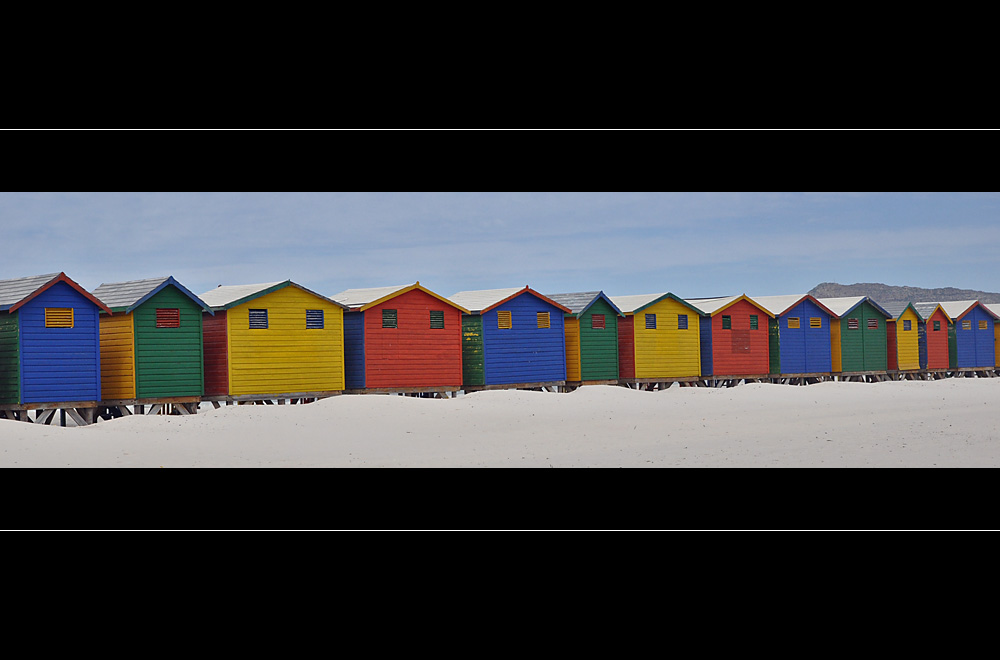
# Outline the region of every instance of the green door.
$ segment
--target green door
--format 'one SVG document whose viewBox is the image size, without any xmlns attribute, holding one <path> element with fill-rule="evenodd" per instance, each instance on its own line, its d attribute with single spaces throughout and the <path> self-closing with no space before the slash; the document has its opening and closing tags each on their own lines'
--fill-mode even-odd
<svg viewBox="0 0 1000 660">
<path fill-rule="evenodd" d="M 770 374 L 781 374 L 780 359 L 779 325 L 777 319 L 769 318 L 768 322 L 769 326 L 769 342 Z"/>
<path fill-rule="evenodd" d="M 482 334 L 482 317 L 478 315 L 463 316 L 463 341 L 462 345 L 463 355 L 463 384 L 467 386 L 481 386 L 485 384 L 483 339 Z"/>
</svg>

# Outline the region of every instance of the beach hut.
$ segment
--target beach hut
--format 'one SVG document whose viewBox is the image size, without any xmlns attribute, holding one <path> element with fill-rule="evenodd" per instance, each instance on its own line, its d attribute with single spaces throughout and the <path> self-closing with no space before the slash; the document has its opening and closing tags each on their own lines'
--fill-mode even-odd
<svg viewBox="0 0 1000 660">
<path fill-rule="evenodd" d="M 452 302 L 470 311 L 463 318 L 463 385 L 464 389 L 541 388 L 564 386 L 566 379 L 566 356 L 564 326 L 564 316 L 570 309 L 527 287 L 522 288 L 464 291 L 448 296 Z"/>
<path fill-rule="evenodd" d="M 155 405 L 149 412 L 159 412 L 158 404 L 169 404 L 182 413 L 195 412 L 204 390 L 202 319 L 204 313 L 212 314 L 207 305 L 171 276 L 115 283 L 105 283 L 93 291 L 93 295 L 104 303 L 112 312 L 100 315 L 102 401 L 105 406 L 114 407 L 131 404 L 138 406 Z"/>
<path fill-rule="evenodd" d="M 107 306 L 62 272 L 45 275 L 0 281 L 0 404 L 6 411 L 17 411 L 16 417 L 28 421 L 27 411 L 33 409 L 46 410 L 36 419 L 47 423 L 56 409 L 65 410 L 79 424 L 92 423 L 101 392 L 99 313 L 111 313 Z"/>
<path fill-rule="evenodd" d="M 770 312 L 772 317 L 769 321 L 769 345 L 770 371 L 772 375 L 791 376 L 809 376 L 826 375 L 832 373 L 832 351 L 830 323 L 835 314 L 811 295 L 754 296 L 753 300 Z"/>
<path fill-rule="evenodd" d="M 950 338 L 954 337 L 954 330 L 952 322 L 940 304 L 933 303 L 913 303 L 913 307 L 922 320 L 920 331 L 920 346 L 921 368 L 928 370 L 946 370 L 951 367 L 950 352 Z"/>
<path fill-rule="evenodd" d="M 883 304 L 883 308 L 892 316 L 887 321 L 887 367 L 889 371 L 911 371 L 920 369 L 920 354 L 919 325 L 925 321 L 918 313 L 912 303 L 906 302 Z"/>
<path fill-rule="evenodd" d="M 700 335 L 702 311 L 671 293 L 656 293 L 642 295 L 614 296 L 610 299 L 625 314 L 619 325 L 619 362 L 620 379 L 626 382 L 649 382 L 676 379 L 697 380 L 701 375 Z"/>
<path fill-rule="evenodd" d="M 855 297 L 822 298 L 818 301 L 835 315 L 831 320 L 831 359 L 833 373 L 844 374 L 867 374 L 884 373 L 887 369 L 887 345 L 886 324 L 892 315 L 869 297 Z"/>
<path fill-rule="evenodd" d="M 956 301 L 954 302 L 940 302 L 941 306 L 953 323 L 954 331 L 955 358 L 953 368 L 962 369 L 972 369 L 996 367 L 996 336 L 995 323 L 998 319 L 997 315 L 978 301 Z"/>
<path fill-rule="evenodd" d="M 462 383 L 462 317 L 468 310 L 417 284 L 348 290 L 333 295 L 332 299 L 346 307 L 344 326 L 346 386 L 349 391 L 441 392 L 460 390 Z"/>
<path fill-rule="evenodd" d="M 260 401 L 309 400 L 337 394 L 345 389 L 344 364 L 344 306 L 286 279 L 282 282 L 219 287 L 198 296 L 215 314 L 203 314 L 205 381 L 205 399 L 213 401 Z"/>
<path fill-rule="evenodd" d="M 603 383 L 617 383 L 619 377 L 618 334 L 619 322 L 622 312 L 602 291 L 548 295 L 548 298 L 570 310 L 564 317 L 567 370 L 567 384 Z"/>
<path fill-rule="evenodd" d="M 697 309 L 702 315 L 700 323 L 701 376 L 766 378 L 770 369 L 768 327 L 773 314 L 745 295 L 731 297 L 686 299 L 687 303 Z"/>
</svg>

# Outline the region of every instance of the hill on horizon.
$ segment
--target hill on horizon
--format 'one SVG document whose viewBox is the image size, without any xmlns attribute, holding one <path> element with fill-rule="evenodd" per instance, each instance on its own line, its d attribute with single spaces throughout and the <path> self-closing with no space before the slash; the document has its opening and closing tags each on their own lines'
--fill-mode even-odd
<svg viewBox="0 0 1000 660">
<path fill-rule="evenodd" d="M 1000 303 L 1000 293 L 994 293 L 948 287 L 931 289 L 905 286 L 895 286 L 878 283 L 860 283 L 845 285 L 834 283 L 821 283 L 808 293 L 816 298 L 829 298 L 859 296 L 867 296 L 882 304 L 905 302 L 935 302 L 975 300 L 986 303 Z"/>
</svg>

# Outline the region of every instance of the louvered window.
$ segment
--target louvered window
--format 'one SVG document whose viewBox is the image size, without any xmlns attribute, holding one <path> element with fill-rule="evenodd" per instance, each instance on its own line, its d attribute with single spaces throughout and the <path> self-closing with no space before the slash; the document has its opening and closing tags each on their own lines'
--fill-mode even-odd
<svg viewBox="0 0 1000 660">
<path fill-rule="evenodd" d="M 397 310 L 383 309 L 382 312 L 382 328 L 388 328 L 393 329 L 398 328 L 398 314 Z"/>
<path fill-rule="evenodd" d="M 797 317 L 789 317 L 787 320 L 787 327 L 790 329 L 800 329 L 800 319 Z"/>
<path fill-rule="evenodd" d="M 859 319 L 853 318 L 848 319 L 848 330 L 856 330 L 860 329 L 860 323 Z"/>
<path fill-rule="evenodd" d="M 306 329 L 325 329 L 325 321 L 324 310 L 306 310 Z"/>
<path fill-rule="evenodd" d="M 818 317 L 810 317 L 810 328 L 817 329 L 822 329 L 822 319 Z"/>
<path fill-rule="evenodd" d="M 601 314 L 595 314 L 591 316 L 592 320 L 592 329 L 606 329 L 606 320 L 605 315 Z"/>
<path fill-rule="evenodd" d="M 540 329 L 546 329 L 550 328 L 550 312 L 538 312 L 537 315 L 537 327 Z"/>
<path fill-rule="evenodd" d="M 688 315 L 678 315 L 678 330 L 688 330 Z"/>
<path fill-rule="evenodd" d="M 156 328 L 178 328 L 180 325 L 180 316 L 179 309 L 172 309 L 156 308 Z"/>
<path fill-rule="evenodd" d="M 445 329 L 444 311 L 430 310 L 430 329 Z"/>
<path fill-rule="evenodd" d="M 987 330 L 988 328 L 988 322 L 985 320 L 980 320 L 979 323 L 979 329 L 982 330 Z"/>
<path fill-rule="evenodd" d="M 651 329 L 655 330 L 657 326 L 656 325 L 656 314 L 645 314 L 645 325 L 646 329 Z"/>
<path fill-rule="evenodd" d="M 933 331 L 937 332 L 941 330 L 941 322 L 937 320 L 933 322 Z"/>
<path fill-rule="evenodd" d="M 498 329 L 512 329 L 512 311 L 497 311 Z"/>
<path fill-rule="evenodd" d="M 249 309 L 249 329 L 268 329 L 268 310 L 264 309 Z"/>
<path fill-rule="evenodd" d="M 904 320 L 903 323 L 903 331 L 911 331 L 912 329 L 912 324 L 911 320 Z"/>
<path fill-rule="evenodd" d="M 74 308 L 45 308 L 45 328 L 74 328 Z"/>
<path fill-rule="evenodd" d="M 758 315 L 750 315 L 750 329 L 755 330 L 759 329 L 759 319 Z"/>
<path fill-rule="evenodd" d="M 879 329 L 879 323 L 877 319 L 870 319 L 867 321 L 867 325 L 868 329 L 876 330 Z"/>
<path fill-rule="evenodd" d="M 962 322 L 962 329 L 965 330 L 970 330 L 972 329 L 972 325 L 971 320 L 967 320 Z"/>
<path fill-rule="evenodd" d="M 722 320 L 722 328 L 725 330 L 732 330 L 732 317 L 727 315 L 723 315 Z"/>
</svg>

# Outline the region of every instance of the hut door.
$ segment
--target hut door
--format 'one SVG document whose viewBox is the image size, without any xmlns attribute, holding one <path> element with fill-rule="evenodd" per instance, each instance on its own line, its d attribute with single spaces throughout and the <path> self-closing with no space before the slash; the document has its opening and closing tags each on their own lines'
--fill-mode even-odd
<svg viewBox="0 0 1000 660">
<path fill-rule="evenodd" d="M 780 356 L 779 325 L 777 319 L 769 319 L 769 349 L 770 359 L 769 368 L 771 374 L 781 374 L 780 363 Z"/>
<path fill-rule="evenodd" d="M 924 323 L 918 323 L 918 334 L 919 356 L 919 361 L 920 369 L 925 370 L 928 368 L 927 325 L 926 322 Z"/>
</svg>

